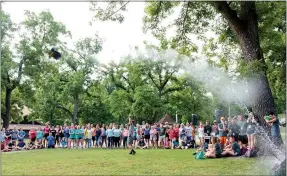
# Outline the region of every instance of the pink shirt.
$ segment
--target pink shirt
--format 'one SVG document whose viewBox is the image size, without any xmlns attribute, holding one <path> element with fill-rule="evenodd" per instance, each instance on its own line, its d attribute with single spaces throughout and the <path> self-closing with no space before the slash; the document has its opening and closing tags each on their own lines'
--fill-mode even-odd
<svg viewBox="0 0 287 176">
<path fill-rule="evenodd" d="M 129 132 L 126 128 L 123 132 L 123 136 L 127 137 Z"/>
<path fill-rule="evenodd" d="M 48 134 L 50 130 L 49 127 L 45 127 L 44 129 L 44 133 L 47 134 Z"/>
<path fill-rule="evenodd" d="M 153 129 L 150 130 L 150 135 L 153 136 L 155 135 L 157 131 L 155 129 L 151 130 Z"/>
<path fill-rule="evenodd" d="M 164 144 L 165 147 L 169 147 L 170 145 L 169 141 L 166 140 Z"/>
</svg>

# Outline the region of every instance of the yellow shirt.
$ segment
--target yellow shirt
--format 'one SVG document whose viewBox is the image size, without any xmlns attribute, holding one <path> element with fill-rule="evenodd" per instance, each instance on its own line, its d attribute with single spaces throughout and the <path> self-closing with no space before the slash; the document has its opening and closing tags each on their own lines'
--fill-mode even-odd
<svg viewBox="0 0 287 176">
<path fill-rule="evenodd" d="M 85 128 L 84 133 L 85 137 L 88 138 L 88 130 L 86 129 Z"/>
</svg>

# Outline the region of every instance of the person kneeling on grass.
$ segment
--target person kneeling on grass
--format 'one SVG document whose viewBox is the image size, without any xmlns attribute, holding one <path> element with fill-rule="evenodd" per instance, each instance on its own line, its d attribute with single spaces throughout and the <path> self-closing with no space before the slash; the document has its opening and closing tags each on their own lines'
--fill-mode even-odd
<svg viewBox="0 0 287 176">
<path fill-rule="evenodd" d="M 48 148 L 55 148 L 55 139 L 52 135 L 52 133 L 49 133 L 49 134 L 48 138 L 47 136 Z"/>
<path fill-rule="evenodd" d="M 170 149 L 170 143 L 168 139 L 168 137 L 166 137 L 164 143 L 164 148 L 166 149 Z"/>
<path fill-rule="evenodd" d="M 136 148 L 145 149 L 147 148 L 147 146 L 142 137 L 138 143 L 137 142 Z"/>
<path fill-rule="evenodd" d="M 230 145 L 226 146 L 222 153 L 222 156 L 228 156 L 226 155 L 235 156 L 240 156 L 241 154 L 241 150 L 239 144 L 237 142 L 237 138 L 233 136 L 231 137 L 230 138 Z"/>
<path fill-rule="evenodd" d="M 188 149 L 187 142 L 187 137 L 184 135 L 182 135 L 181 138 L 181 148 L 184 149 Z"/>
<path fill-rule="evenodd" d="M 172 149 L 179 149 L 179 147 L 180 149 L 179 144 L 175 137 L 174 137 L 172 141 Z"/>
</svg>

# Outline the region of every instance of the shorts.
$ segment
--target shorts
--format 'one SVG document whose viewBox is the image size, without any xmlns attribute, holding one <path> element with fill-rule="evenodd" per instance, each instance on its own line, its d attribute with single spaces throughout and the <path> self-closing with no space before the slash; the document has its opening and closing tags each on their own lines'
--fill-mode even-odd
<svg viewBox="0 0 287 176">
<path fill-rule="evenodd" d="M 238 140 L 243 144 L 247 144 L 248 142 L 248 140 L 247 135 L 239 135 L 239 139 Z"/>
<path fill-rule="evenodd" d="M 46 133 L 44 134 L 44 138 L 47 138 L 49 135 L 50 134 Z"/>
<path fill-rule="evenodd" d="M 155 141 L 157 140 L 157 136 L 151 136 L 150 140 Z"/>
<path fill-rule="evenodd" d="M 94 137 L 96 136 L 92 136 L 92 141 L 95 141 L 96 138 Z"/>
<path fill-rule="evenodd" d="M 146 139 L 150 139 L 150 135 L 144 135 L 145 140 Z"/>
<path fill-rule="evenodd" d="M 159 141 L 164 141 L 165 137 L 164 134 L 163 136 L 159 136 Z"/>
<path fill-rule="evenodd" d="M 137 140 L 137 137 L 135 136 L 132 137 L 133 140 Z"/>
<path fill-rule="evenodd" d="M 134 138 L 132 137 L 128 137 L 127 143 L 129 144 L 127 145 L 132 145 L 133 143 Z"/>
<path fill-rule="evenodd" d="M 192 136 L 191 138 L 191 136 L 187 136 L 186 139 L 187 141 L 191 141 Z"/>
</svg>

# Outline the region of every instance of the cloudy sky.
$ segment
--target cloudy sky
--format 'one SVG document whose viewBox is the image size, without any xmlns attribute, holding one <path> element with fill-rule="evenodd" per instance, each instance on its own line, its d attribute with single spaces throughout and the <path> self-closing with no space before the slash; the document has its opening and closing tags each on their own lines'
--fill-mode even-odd
<svg viewBox="0 0 287 176">
<path fill-rule="evenodd" d="M 100 62 L 108 62 L 112 60 L 116 60 L 132 51 L 135 46 L 144 47 L 143 42 L 145 40 L 155 43 L 155 39 L 150 35 L 145 35 L 142 31 L 142 20 L 144 13 L 144 2 L 133 2 L 128 5 L 128 11 L 125 16 L 125 21 L 121 24 L 114 22 L 101 22 L 99 21 L 93 22 L 92 26 L 88 24 L 92 20 L 93 14 L 89 11 L 89 2 L 6 2 L 1 5 L 3 10 L 11 15 L 12 20 L 17 23 L 24 20 L 24 10 L 29 10 L 37 13 L 47 9 L 50 10 L 56 20 L 64 23 L 71 32 L 72 33 L 74 42 L 81 37 L 93 36 L 96 32 L 104 40 L 103 51 L 99 55 Z"/>
</svg>

